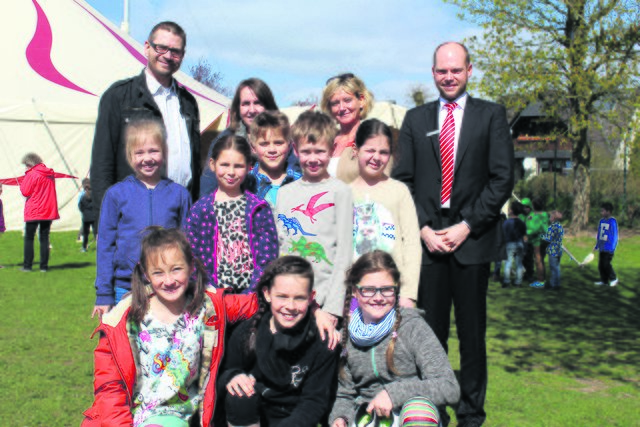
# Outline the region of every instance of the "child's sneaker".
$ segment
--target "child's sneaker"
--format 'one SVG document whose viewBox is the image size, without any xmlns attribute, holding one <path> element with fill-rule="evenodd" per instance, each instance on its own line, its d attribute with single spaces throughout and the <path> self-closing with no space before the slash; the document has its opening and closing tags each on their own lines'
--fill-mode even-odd
<svg viewBox="0 0 640 427">
<path fill-rule="evenodd" d="M 609 283 L 610 288 L 611 287 L 615 287 L 618 283 L 618 279 L 617 278 L 615 279 Z"/>
<path fill-rule="evenodd" d="M 544 288 L 544 282 L 537 281 L 530 284 L 530 287 L 537 288 Z"/>
<path fill-rule="evenodd" d="M 594 282 L 594 285 L 599 286 L 605 285 L 604 284 L 604 282 L 600 281 L 596 282 Z"/>
</svg>

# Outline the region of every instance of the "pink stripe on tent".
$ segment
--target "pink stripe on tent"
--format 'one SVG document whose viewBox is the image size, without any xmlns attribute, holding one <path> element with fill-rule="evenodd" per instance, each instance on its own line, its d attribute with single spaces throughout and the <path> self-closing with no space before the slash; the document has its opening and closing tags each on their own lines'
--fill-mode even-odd
<svg viewBox="0 0 640 427">
<path fill-rule="evenodd" d="M 37 20 L 36 29 L 33 37 L 26 49 L 25 54 L 28 62 L 33 70 L 42 77 L 54 83 L 67 88 L 91 95 L 96 95 L 78 86 L 69 80 L 58 71 L 54 65 L 51 58 L 52 38 L 52 33 L 50 24 L 44 12 L 36 0 L 32 0 L 37 12 Z"/>
<path fill-rule="evenodd" d="M 81 4 L 76 1 L 74 2 L 83 9 L 95 19 L 109 32 L 120 42 L 131 55 L 145 66 L 146 66 L 147 62 L 146 58 L 125 40 L 114 31 L 110 28 L 97 17 Z"/>
<path fill-rule="evenodd" d="M 129 53 L 145 66 L 147 65 L 147 59 L 130 44 L 97 17 L 81 4 L 76 1 L 74 2 L 82 8 L 94 18 L 122 44 Z M 193 94 L 205 99 L 216 104 L 221 106 L 226 107 L 226 105 L 210 98 L 187 86 L 182 84 L 179 85 L 183 87 Z"/>
</svg>

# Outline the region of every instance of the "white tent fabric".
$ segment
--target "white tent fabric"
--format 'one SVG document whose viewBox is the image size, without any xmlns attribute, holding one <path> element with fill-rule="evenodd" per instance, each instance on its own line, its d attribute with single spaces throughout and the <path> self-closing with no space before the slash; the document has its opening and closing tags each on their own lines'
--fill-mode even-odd
<svg viewBox="0 0 640 427">
<path fill-rule="evenodd" d="M 0 72 L 0 79 L 3 83 L 0 107 L 0 179 L 23 175 L 24 169 L 20 162 L 25 153 L 34 152 L 42 157 L 46 165 L 59 172 L 77 176 L 79 180 L 63 179 L 56 180 L 61 220 L 53 222 L 53 230 L 78 229 L 81 222 L 77 204 L 78 191 L 81 179 L 88 175 L 92 141 L 100 96 L 114 81 L 139 74 L 146 63 L 141 45 L 118 29 L 82 0 L 23 0 L 3 2 L 0 24 L 10 38 L 5 44 L 4 60 Z M 201 113 L 201 132 L 207 128 L 222 129 L 226 126 L 229 99 L 194 80 L 181 71 L 174 77 L 195 95 Z M 2 197 L 6 224 L 9 230 L 20 230 L 23 226 L 24 200 L 17 187 L 4 185 Z"/>
</svg>

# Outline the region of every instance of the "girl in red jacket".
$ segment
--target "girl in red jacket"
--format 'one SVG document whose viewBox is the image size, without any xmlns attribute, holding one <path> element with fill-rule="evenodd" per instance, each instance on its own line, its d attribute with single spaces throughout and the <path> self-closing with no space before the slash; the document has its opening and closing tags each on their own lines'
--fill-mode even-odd
<svg viewBox="0 0 640 427">
<path fill-rule="evenodd" d="M 86 411 L 83 426 L 139 426 L 188 427 L 193 421 L 200 420 L 196 425 L 209 426 L 215 403 L 215 386 L 219 364 L 223 354 L 226 323 L 249 318 L 258 309 L 255 295 L 234 295 L 206 286 L 206 275 L 199 261 L 194 258 L 189 243 L 179 230 L 150 227 L 148 233 L 142 240 L 140 261 L 134 269 L 131 296 L 125 298 L 112 310 L 103 316 L 96 332 L 100 332 L 100 340 L 95 353 L 94 405 Z"/>
<path fill-rule="evenodd" d="M 59 219 L 55 181 L 56 172 L 45 166 L 40 156 L 34 153 L 28 153 L 23 157 L 22 162 L 27 169 L 24 178 L 20 183 L 20 191 L 26 198 L 24 214 L 24 219 L 26 226 L 24 244 L 24 257 L 22 271 L 31 272 L 34 256 L 34 240 L 36 231 L 39 226 L 40 258 L 40 272 L 48 272 L 49 250 L 49 235 L 52 221 Z"/>
<path fill-rule="evenodd" d="M 219 367 L 224 351 L 224 339 L 227 322 L 233 323 L 251 317 L 258 309 L 256 294 L 241 295 L 231 294 L 206 285 L 206 274 L 200 262 L 195 258 L 184 234 L 176 229 L 157 227 L 148 227 L 146 236 L 142 239 L 140 260 L 133 271 L 131 295 L 126 297 L 113 309 L 102 316 L 101 323 L 95 331 L 100 333 L 100 339 L 95 352 L 94 405 L 86 411 L 82 426 L 186 427 L 195 425 L 210 426 L 216 400 L 215 387 Z M 316 309 L 314 314 L 322 340 L 326 335 L 329 348 L 333 350 L 339 339 L 339 334 L 333 329 L 326 313 Z"/>
</svg>

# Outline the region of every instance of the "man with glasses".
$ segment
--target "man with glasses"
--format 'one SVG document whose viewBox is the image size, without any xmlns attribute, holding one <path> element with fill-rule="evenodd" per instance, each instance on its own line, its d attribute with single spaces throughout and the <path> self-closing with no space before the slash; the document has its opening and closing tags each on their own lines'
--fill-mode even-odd
<svg viewBox="0 0 640 427">
<path fill-rule="evenodd" d="M 440 95 L 440 99 L 406 112 L 399 139 L 400 157 L 393 172 L 393 177 L 407 184 L 414 197 L 423 245 L 423 257 L 417 305 L 426 311 L 426 319 L 446 351 L 450 325 L 450 311 L 453 302 L 457 332 L 460 343 L 460 375 L 461 399 L 456 411 L 458 427 L 476 427 L 482 425 L 486 417 L 484 406 L 487 385 L 486 326 L 486 302 L 490 262 L 504 259 L 505 250 L 500 227 L 500 210 L 509 197 L 513 187 L 513 149 L 505 108 L 497 104 L 468 96 L 466 89 L 472 67 L 466 47 L 459 43 L 446 42 L 435 50 L 432 74 Z M 448 417 L 440 411 L 446 426 Z"/>
<path fill-rule="evenodd" d="M 178 24 L 166 20 L 154 26 L 144 46 L 144 53 L 147 59 L 147 67 L 137 76 L 116 82 L 106 91 L 101 98 L 94 136 L 90 174 L 94 200 L 94 209 L 98 215 L 104 193 L 110 186 L 131 174 L 132 170 L 126 159 L 124 135 L 125 126 L 133 119 L 142 118 L 158 119 L 164 122 L 167 135 L 168 154 L 166 161 L 166 173 L 169 178 L 189 189 L 195 201 L 199 193 L 200 157 L 199 111 L 195 98 L 184 88 L 178 85 L 173 76 L 179 69 L 185 54 L 186 34 Z"/>
</svg>

